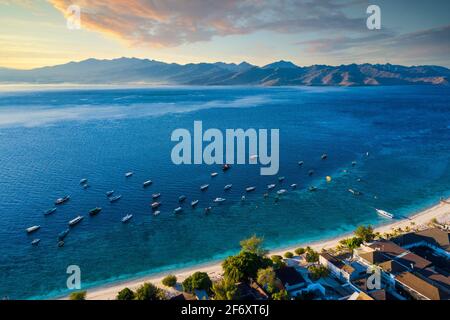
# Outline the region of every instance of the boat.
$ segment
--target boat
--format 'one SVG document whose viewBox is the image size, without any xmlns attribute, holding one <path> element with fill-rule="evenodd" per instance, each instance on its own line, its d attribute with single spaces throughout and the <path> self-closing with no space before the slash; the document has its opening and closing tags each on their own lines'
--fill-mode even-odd
<svg viewBox="0 0 450 320">
<path fill-rule="evenodd" d="M 83 185 L 87 183 L 88 181 L 89 180 L 85 178 L 80 180 L 80 185 Z"/>
<path fill-rule="evenodd" d="M 288 192 L 287 191 L 286 189 L 280 189 L 282 190 L 278 190 L 277 193 L 278 195 L 282 195 Z"/>
<path fill-rule="evenodd" d="M 58 247 L 63 247 L 65 243 L 64 244 L 64 240 L 63 242 L 62 240 L 58 242 Z"/>
<path fill-rule="evenodd" d="M 310 186 L 309 189 L 309 191 L 314 192 L 312 191 L 317 191 L 317 187 L 313 186 Z"/>
<path fill-rule="evenodd" d="M 150 180 L 146 181 L 143 183 L 143 186 L 144 188 L 150 186 L 152 183 L 152 181 Z"/>
<path fill-rule="evenodd" d="M 224 172 L 230 169 L 231 167 L 232 166 L 228 164 L 224 164 L 222 168 L 222 169 Z"/>
<path fill-rule="evenodd" d="M 177 214 L 182 212 L 183 211 L 182 207 L 176 207 L 178 208 L 174 209 L 174 213 Z"/>
<path fill-rule="evenodd" d="M 126 216 L 121 219 L 122 223 L 125 223 L 129 221 L 133 216 L 132 214 L 127 214 Z"/>
<path fill-rule="evenodd" d="M 232 184 L 227 184 L 224 188 L 224 190 L 228 190 L 232 188 Z"/>
<path fill-rule="evenodd" d="M 205 208 L 204 212 L 207 213 L 211 212 L 212 211 L 212 207 L 208 207 L 206 208 Z"/>
<path fill-rule="evenodd" d="M 151 205 L 152 209 L 156 209 L 161 206 L 161 203 L 159 202 L 153 202 Z"/>
<path fill-rule="evenodd" d="M 269 197 L 269 194 L 268 193 L 264 193 L 263 196 L 265 198 Z"/>
<path fill-rule="evenodd" d="M 125 174 L 125 178 L 126 176 L 127 178 L 133 176 L 134 172 L 128 172 Z"/>
<path fill-rule="evenodd" d="M 157 194 L 153 194 L 152 197 L 154 199 L 156 199 L 160 197 L 161 195 L 161 193 L 155 193 Z"/>
<path fill-rule="evenodd" d="M 267 187 L 268 190 L 271 190 L 275 188 L 277 186 L 274 184 L 269 184 Z"/>
<path fill-rule="evenodd" d="M 200 190 L 203 191 L 207 190 L 209 186 L 209 184 L 205 184 L 205 185 L 200 186 Z"/>
<path fill-rule="evenodd" d="M 218 197 L 214 199 L 213 202 L 216 203 L 221 203 L 227 201 L 225 200 L 227 199 Z"/>
<path fill-rule="evenodd" d="M 246 192 L 251 192 L 257 189 L 255 188 L 257 187 L 252 186 L 251 187 L 247 187 L 246 190 Z"/>
<path fill-rule="evenodd" d="M 70 199 L 70 196 L 66 196 L 62 198 L 58 198 L 55 202 L 56 205 L 60 205 L 66 202 Z"/>
<path fill-rule="evenodd" d="M 111 203 L 116 202 L 122 198 L 122 195 L 119 195 L 109 198 L 109 200 Z"/>
<path fill-rule="evenodd" d="M 298 164 L 300 166 L 302 166 L 304 163 L 304 161 L 299 161 Z"/>
<path fill-rule="evenodd" d="M 246 199 L 247 198 L 243 195 L 241 198 L 241 201 L 245 201 Z"/>
<path fill-rule="evenodd" d="M 297 184 L 291 184 L 291 188 L 294 189 L 298 188 L 297 187 Z"/>
<path fill-rule="evenodd" d="M 361 193 L 363 192 L 361 192 L 357 190 L 352 189 L 348 189 L 348 191 L 354 195 L 358 196 L 363 194 Z"/>
<path fill-rule="evenodd" d="M 73 226 L 77 224 L 82 221 L 84 217 L 82 216 L 77 216 L 77 217 L 73 219 L 71 221 L 70 220 L 68 224 L 70 225 L 68 226 Z"/>
<path fill-rule="evenodd" d="M 40 226 L 39 225 L 35 225 L 35 226 L 30 227 L 26 229 L 27 234 L 28 233 L 32 233 L 38 230 L 39 228 L 40 230 Z"/>
<path fill-rule="evenodd" d="M 158 210 L 156 211 L 154 211 L 153 214 L 154 216 L 158 216 L 161 212 Z"/>
<path fill-rule="evenodd" d="M 113 193 L 114 195 L 114 190 L 110 190 L 112 191 L 107 191 L 106 194 L 107 197 L 110 197 Z"/>
<path fill-rule="evenodd" d="M 278 180 L 279 182 L 283 182 L 285 179 L 285 177 L 283 176 L 281 177 L 279 177 Z"/>
<path fill-rule="evenodd" d="M 181 203 L 185 201 L 186 200 L 186 196 L 184 195 L 183 195 L 179 197 L 178 201 Z"/>
<path fill-rule="evenodd" d="M 97 207 L 95 208 L 90 210 L 89 213 L 90 216 L 94 216 L 98 214 L 102 209 L 103 208 Z"/>
<path fill-rule="evenodd" d="M 327 154 L 323 154 L 321 157 L 322 161 L 323 160 L 327 159 L 328 155 Z"/>
<path fill-rule="evenodd" d="M 85 185 L 82 185 L 82 186 L 83 189 L 87 189 L 91 186 L 87 184 L 83 184 Z"/>
<path fill-rule="evenodd" d="M 43 214 L 47 216 L 48 215 L 50 215 L 54 213 L 57 209 L 58 208 L 53 208 L 48 210 Z"/>
<path fill-rule="evenodd" d="M 394 218 L 394 215 L 386 211 L 379 209 L 375 209 L 379 215 L 387 218 L 392 219 Z"/>
<path fill-rule="evenodd" d="M 198 205 L 199 201 L 200 200 L 195 200 L 191 202 L 191 207 L 196 207 Z"/>
<path fill-rule="evenodd" d="M 213 172 L 212 174 L 211 172 L 211 177 L 215 177 L 219 174 L 217 172 Z"/>
<path fill-rule="evenodd" d="M 314 170 L 310 170 L 308 173 L 309 176 L 312 176 L 314 174 Z"/>
<path fill-rule="evenodd" d="M 65 230 L 60 233 L 59 232 L 58 239 L 60 241 L 64 240 L 64 239 L 68 234 L 70 231 L 70 229 L 67 229 Z"/>
<path fill-rule="evenodd" d="M 353 161 L 352 164 L 353 167 L 356 166 L 357 162 L 355 161 Z"/>
<path fill-rule="evenodd" d="M 34 246 L 38 245 L 41 240 L 39 239 L 34 239 L 31 243 L 31 245 L 35 245 Z"/>
</svg>

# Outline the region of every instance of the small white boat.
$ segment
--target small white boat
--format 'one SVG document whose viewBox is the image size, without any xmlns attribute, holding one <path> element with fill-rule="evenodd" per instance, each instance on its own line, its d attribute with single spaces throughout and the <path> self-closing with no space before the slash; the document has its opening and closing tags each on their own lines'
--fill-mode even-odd
<svg viewBox="0 0 450 320">
<path fill-rule="evenodd" d="M 356 196 L 362 195 L 362 192 L 361 192 L 357 190 L 352 189 L 348 189 L 349 192 Z"/>
<path fill-rule="evenodd" d="M 219 174 L 217 172 L 213 172 L 212 174 L 211 172 L 211 177 L 215 177 Z"/>
<path fill-rule="evenodd" d="M 55 208 L 53 208 L 48 210 L 43 214 L 47 216 L 48 215 L 50 215 L 54 213 L 57 209 Z"/>
<path fill-rule="evenodd" d="M 109 198 L 109 201 L 112 203 L 117 201 L 121 199 L 122 197 L 122 195 L 119 195 Z"/>
<path fill-rule="evenodd" d="M 151 185 L 152 184 L 152 180 L 147 180 L 149 181 L 145 181 L 143 184 L 143 187 L 147 187 Z"/>
<path fill-rule="evenodd" d="M 314 170 L 309 170 L 308 175 L 311 176 L 314 174 Z"/>
<path fill-rule="evenodd" d="M 375 209 L 379 215 L 387 218 L 392 219 L 394 218 L 394 215 L 386 211 L 379 209 Z"/>
<path fill-rule="evenodd" d="M 127 178 L 133 176 L 134 172 L 128 172 L 125 174 L 125 178 L 126 176 Z"/>
<path fill-rule="evenodd" d="M 77 224 L 82 221 L 84 217 L 82 216 L 77 216 L 77 217 L 73 219 L 71 221 L 70 220 L 68 224 L 70 225 L 68 226 L 73 226 Z"/>
<path fill-rule="evenodd" d="M 31 245 L 37 246 L 41 240 L 39 239 L 34 239 L 31 243 Z"/>
<path fill-rule="evenodd" d="M 200 190 L 203 191 L 207 190 L 209 186 L 209 184 L 205 184 L 205 185 L 200 186 Z"/>
<path fill-rule="evenodd" d="M 221 203 L 227 201 L 225 200 L 227 199 L 218 197 L 214 199 L 213 202 L 216 203 Z"/>
<path fill-rule="evenodd" d="M 27 233 L 32 233 L 38 230 L 39 228 L 40 230 L 40 226 L 39 225 L 35 225 L 35 226 L 30 227 L 26 229 Z"/>
<path fill-rule="evenodd" d="M 127 214 L 126 216 L 121 219 L 122 223 L 125 223 L 129 221 L 133 216 L 132 214 Z"/>
<path fill-rule="evenodd" d="M 247 187 L 246 190 L 246 192 L 251 192 L 256 190 L 256 187 L 252 186 L 251 187 Z"/>
<path fill-rule="evenodd" d="M 302 166 L 304 163 L 304 161 L 299 161 L 298 164 L 300 166 Z"/>
<path fill-rule="evenodd" d="M 328 155 L 327 154 L 323 154 L 321 157 L 322 160 L 324 160 L 328 158 Z"/>
<path fill-rule="evenodd" d="M 177 214 L 182 212 L 183 211 L 182 207 L 176 207 L 178 208 L 174 209 L 174 213 Z"/>
<path fill-rule="evenodd" d="M 277 186 L 274 184 L 269 184 L 267 187 L 268 190 L 271 190 L 275 188 Z"/>
<path fill-rule="evenodd" d="M 282 190 L 278 190 L 277 193 L 278 195 L 282 195 L 288 192 L 287 191 L 286 189 L 280 189 Z"/>
<path fill-rule="evenodd" d="M 89 180 L 85 178 L 80 180 L 80 185 L 83 185 L 87 183 L 88 181 Z"/>
<path fill-rule="evenodd" d="M 152 209 L 156 209 L 161 206 L 161 203 L 159 202 L 153 202 L 151 205 Z"/>
<path fill-rule="evenodd" d="M 283 176 L 281 177 L 279 177 L 278 180 L 279 182 L 283 182 L 285 179 L 285 177 Z"/>
<path fill-rule="evenodd" d="M 154 216 L 158 216 L 161 212 L 158 210 L 156 211 L 154 211 L 153 214 Z"/>
<path fill-rule="evenodd" d="M 298 188 L 297 187 L 297 184 L 291 184 L 291 188 L 294 189 Z"/>
<path fill-rule="evenodd" d="M 200 200 L 195 200 L 191 202 L 191 207 L 194 207 L 198 205 L 199 201 Z"/>
<path fill-rule="evenodd" d="M 65 230 L 60 233 L 59 232 L 58 239 L 60 241 L 64 240 L 64 239 L 68 234 L 70 231 L 70 229 L 67 229 Z"/>
<path fill-rule="evenodd" d="M 111 195 L 114 194 L 114 190 L 110 190 L 112 191 L 107 191 L 106 194 L 107 197 L 113 196 Z"/>
<path fill-rule="evenodd" d="M 82 187 L 83 189 L 87 189 L 91 187 L 90 186 L 89 184 L 83 184 Z"/>
<path fill-rule="evenodd" d="M 55 202 L 56 205 L 60 205 L 66 202 L 70 199 L 70 196 L 66 196 L 62 198 L 58 198 Z"/>
<path fill-rule="evenodd" d="M 224 190 L 228 190 L 232 188 L 232 184 L 227 184 L 224 188 Z"/>
<path fill-rule="evenodd" d="M 183 195 L 179 197 L 178 201 L 181 203 L 185 201 L 186 200 L 186 196 L 184 195 Z"/>
<path fill-rule="evenodd" d="M 310 186 L 309 189 L 310 193 L 311 192 L 317 191 L 317 187 L 313 186 Z"/>
<path fill-rule="evenodd" d="M 157 194 L 153 194 L 152 197 L 154 199 L 156 199 L 160 197 L 161 195 L 161 193 L 155 193 Z"/>
</svg>

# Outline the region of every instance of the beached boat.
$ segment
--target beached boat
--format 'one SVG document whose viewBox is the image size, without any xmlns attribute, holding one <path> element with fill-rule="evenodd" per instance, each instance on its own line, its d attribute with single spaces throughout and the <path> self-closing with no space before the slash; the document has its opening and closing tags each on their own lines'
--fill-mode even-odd
<svg viewBox="0 0 450 320">
<path fill-rule="evenodd" d="M 58 239 L 60 241 L 64 240 L 64 239 L 68 234 L 70 231 L 70 229 L 67 229 L 65 230 L 60 233 L 59 232 Z"/>
<path fill-rule="evenodd" d="M 144 188 L 150 186 L 152 183 L 152 181 L 150 180 L 146 181 L 143 183 L 143 186 Z"/>
<path fill-rule="evenodd" d="M 40 229 L 40 226 L 39 225 L 35 225 L 35 226 L 30 227 L 26 229 L 27 234 L 28 233 L 32 233 Z"/>
<path fill-rule="evenodd" d="M 122 223 L 125 223 L 129 221 L 133 216 L 132 214 L 127 214 L 126 216 L 121 219 Z"/>
<path fill-rule="evenodd" d="M 227 199 L 218 197 L 214 199 L 213 202 L 216 203 L 221 203 L 227 201 L 225 200 Z"/>
<path fill-rule="evenodd" d="M 39 239 L 34 239 L 31 243 L 31 245 L 37 246 L 41 240 Z"/>
<path fill-rule="evenodd" d="M 181 203 L 185 201 L 186 200 L 186 196 L 184 195 L 183 195 L 179 197 L 178 201 Z"/>
<path fill-rule="evenodd" d="M 83 220 L 84 217 L 82 216 L 77 216 L 77 217 L 69 221 L 69 226 L 74 226 Z"/>
<path fill-rule="evenodd" d="M 158 216 L 161 212 L 158 210 L 154 211 L 153 214 L 154 216 Z"/>
<path fill-rule="evenodd" d="M 207 184 L 200 186 L 200 188 L 201 191 L 206 191 L 208 189 L 209 185 L 210 184 Z"/>
<path fill-rule="evenodd" d="M 134 172 L 128 172 L 125 174 L 125 178 L 126 176 L 127 178 L 133 176 L 134 174 Z"/>
<path fill-rule="evenodd" d="M 109 201 L 112 203 L 116 202 L 122 198 L 122 195 L 119 195 L 109 198 Z"/>
<path fill-rule="evenodd" d="M 222 169 L 224 172 L 230 169 L 231 167 L 232 166 L 228 164 L 224 164 L 222 168 Z"/>
<path fill-rule="evenodd" d="M 224 188 L 224 190 L 228 190 L 232 188 L 232 184 L 227 184 Z"/>
<path fill-rule="evenodd" d="M 113 195 L 114 194 L 114 190 L 110 190 L 112 191 L 107 191 L 106 194 L 107 197 L 109 197 Z"/>
<path fill-rule="evenodd" d="M 198 205 L 199 201 L 200 200 L 195 200 L 191 202 L 191 207 L 196 207 Z"/>
<path fill-rule="evenodd" d="M 94 216 L 98 214 L 100 211 L 101 213 L 102 208 L 98 207 L 95 208 L 90 210 L 89 213 L 90 216 Z"/>
<path fill-rule="evenodd" d="M 302 166 L 304 163 L 304 161 L 299 161 L 298 164 L 300 166 Z"/>
<path fill-rule="evenodd" d="M 83 185 L 87 183 L 88 181 L 89 180 L 85 178 L 80 180 L 80 185 Z"/>
<path fill-rule="evenodd" d="M 348 191 L 354 195 L 358 196 L 363 194 L 363 193 L 357 190 L 352 189 L 348 189 Z"/>
<path fill-rule="evenodd" d="M 327 154 L 323 154 L 321 157 L 322 160 L 324 160 L 328 158 L 328 155 Z"/>
<path fill-rule="evenodd" d="M 271 190 L 275 188 L 277 186 L 274 184 L 269 184 L 267 187 L 268 190 Z"/>
<path fill-rule="evenodd" d="M 393 219 L 394 217 L 394 215 L 386 211 L 379 209 L 375 209 L 379 215 L 384 217 L 386 218 Z"/>
<path fill-rule="evenodd" d="M 308 175 L 311 176 L 314 174 L 314 170 L 309 170 Z"/>
<path fill-rule="evenodd" d="M 217 172 L 213 172 L 212 174 L 211 172 L 211 177 L 215 177 L 219 174 Z"/>
<path fill-rule="evenodd" d="M 55 202 L 56 205 L 60 205 L 66 202 L 70 199 L 70 196 L 67 195 L 67 196 L 60 198 L 58 198 Z"/>
<path fill-rule="evenodd" d="M 48 215 L 50 215 L 54 213 L 55 211 L 56 213 L 57 208 L 53 208 L 48 210 L 43 214 L 47 216 Z"/>
<path fill-rule="evenodd" d="M 298 188 L 297 187 L 297 184 L 291 184 L 291 188 L 294 189 Z"/>
<path fill-rule="evenodd" d="M 152 209 L 156 209 L 160 207 L 161 205 L 161 203 L 159 202 L 153 202 L 151 205 Z"/>
<path fill-rule="evenodd" d="M 152 195 L 152 198 L 155 199 L 159 198 L 161 195 L 161 193 L 156 193 Z"/>
<path fill-rule="evenodd" d="M 247 187 L 246 190 L 246 192 L 251 192 L 256 190 L 256 187 L 252 186 L 251 187 Z"/>
<path fill-rule="evenodd" d="M 278 195 L 282 195 L 288 192 L 287 191 L 286 189 L 280 189 L 282 190 L 278 190 L 277 193 Z"/>
<path fill-rule="evenodd" d="M 182 207 L 176 207 L 178 208 L 174 209 L 174 213 L 177 214 L 181 213 L 183 211 Z"/>
<path fill-rule="evenodd" d="M 309 189 L 309 191 L 314 192 L 312 191 L 317 191 L 317 187 L 313 186 L 310 186 Z"/>
</svg>

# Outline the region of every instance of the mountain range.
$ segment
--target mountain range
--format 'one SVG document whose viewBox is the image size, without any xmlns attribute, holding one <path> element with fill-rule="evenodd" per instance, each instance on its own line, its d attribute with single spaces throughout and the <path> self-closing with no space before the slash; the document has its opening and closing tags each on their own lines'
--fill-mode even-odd
<svg viewBox="0 0 450 320">
<path fill-rule="evenodd" d="M 88 59 L 78 62 L 72 62 L 65 64 L 28 70 L 0 68 L 0 84 L 21 83 L 44 84 L 147 84 L 170 85 L 243 85 L 282 86 L 356 86 L 395 85 L 421 85 L 425 84 L 434 85 L 449 85 L 450 72 L 448 68 L 437 66 L 406 66 L 387 64 L 355 64 L 335 66 L 319 65 L 300 67 L 289 61 L 279 61 L 260 67 L 244 62 L 239 64 L 218 62 L 214 63 L 181 64 L 169 63 L 146 59 L 128 58 L 120 58 L 111 60 Z"/>
</svg>

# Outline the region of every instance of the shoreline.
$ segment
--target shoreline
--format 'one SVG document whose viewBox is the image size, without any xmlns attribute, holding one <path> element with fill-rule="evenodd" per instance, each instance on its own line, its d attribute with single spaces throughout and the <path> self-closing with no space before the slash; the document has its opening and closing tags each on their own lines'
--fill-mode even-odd
<svg viewBox="0 0 450 320">
<path fill-rule="evenodd" d="M 145 282 L 150 282 L 170 292 L 175 292 L 174 288 L 167 288 L 162 285 L 162 280 L 166 275 L 171 274 L 176 275 L 178 284 L 194 272 L 198 271 L 208 273 L 212 280 L 220 278 L 222 271 L 221 265 L 223 258 L 219 261 L 213 261 L 206 263 L 173 270 L 169 270 L 130 280 L 123 280 L 87 289 L 86 300 L 114 300 L 118 292 L 126 287 L 134 290 Z M 414 222 L 414 228 L 419 228 L 426 225 L 434 218 L 438 219 L 443 217 L 446 221 L 450 220 L 450 199 L 440 200 L 438 204 L 433 205 L 418 212 L 409 217 L 374 227 L 374 232 L 378 232 L 382 234 L 399 228 L 412 227 L 411 223 Z M 339 241 L 352 235 L 352 233 L 346 233 L 336 237 L 310 242 L 300 243 L 287 247 L 270 250 L 268 255 L 279 255 L 283 256 L 284 252 L 292 251 L 297 248 L 309 246 L 313 249 L 320 252 L 323 249 L 328 249 L 336 246 Z M 58 299 L 69 299 L 65 296 Z"/>
</svg>

